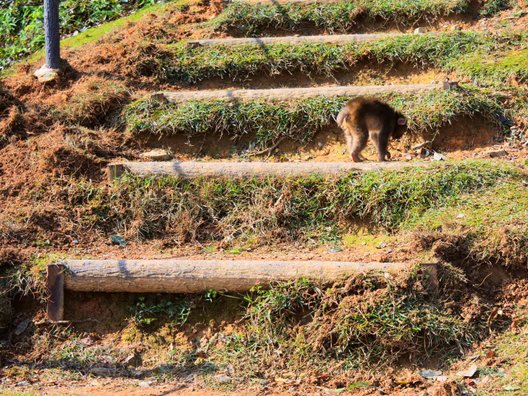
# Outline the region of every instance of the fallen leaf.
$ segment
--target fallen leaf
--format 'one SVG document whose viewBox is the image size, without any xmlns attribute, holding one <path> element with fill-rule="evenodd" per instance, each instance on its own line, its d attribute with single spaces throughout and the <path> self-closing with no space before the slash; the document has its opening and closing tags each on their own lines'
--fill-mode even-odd
<svg viewBox="0 0 528 396">
<path fill-rule="evenodd" d="M 463 371 L 460 371 L 456 373 L 459 377 L 460 376 L 467 378 L 471 378 L 477 373 L 478 369 L 477 365 L 472 365 L 467 369 Z"/>
</svg>

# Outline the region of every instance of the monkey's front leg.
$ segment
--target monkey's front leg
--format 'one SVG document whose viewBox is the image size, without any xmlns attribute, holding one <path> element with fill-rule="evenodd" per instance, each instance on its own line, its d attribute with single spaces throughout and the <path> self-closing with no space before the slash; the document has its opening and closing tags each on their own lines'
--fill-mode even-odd
<svg viewBox="0 0 528 396">
<path fill-rule="evenodd" d="M 387 128 L 383 128 L 380 132 L 371 136 L 373 142 L 377 149 L 378 155 L 378 161 L 383 162 L 390 158 L 390 154 L 387 149 L 388 145 L 389 134 L 389 130 Z"/>
</svg>

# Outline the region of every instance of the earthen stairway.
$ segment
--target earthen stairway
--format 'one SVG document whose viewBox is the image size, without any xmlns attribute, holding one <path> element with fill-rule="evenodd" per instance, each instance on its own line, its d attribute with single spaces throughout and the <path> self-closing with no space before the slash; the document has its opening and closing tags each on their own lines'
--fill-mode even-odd
<svg viewBox="0 0 528 396">
<path fill-rule="evenodd" d="M 416 268 L 413 263 L 372 263 L 295 261 L 199 260 L 176 260 L 69 260 L 51 264 L 48 268 L 48 285 L 51 296 L 48 311 L 50 319 L 56 321 L 63 319 L 64 290 L 114 292 L 168 292 L 172 293 L 201 292 L 211 288 L 244 291 L 254 286 L 303 277 L 327 281 L 363 272 L 372 272 L 387 276 L 392 273 Z M 410 165 L 420 166 L 424 163 L 332 163 L 206 162 L 193 161 L 189 162 L 131 162 L 110 164 L 110 177 L 117 178 L 127 172 L 142 176 L 170 175 L 187 178 L 198 177 L 227 177 L 232 178 L 254 176 L 302 176 L 315 173 L 325 176 L 354 171 L 363 171 L 401 169 Z M 307 88 L 297 88 L 158 92 L 151 95 L 153 99 L 177 103 L 196 100 L 225 100 L 229 101 L 262 100 L 277 101 L 321 96 L 325 97 L 371 95 L 394 92 L 418 93 L 430 90 L 445 88 L 443 84 L 420 84 L 412 85 L 354 86 L 331 86 Z M 187 42 L 191 46 L 231 46 L 251 44 L 265 45 L 286 42 L 294 44 L 313 43 L 344 43 L 357 41 L 376 40 L 390 35 L 383 33 L 358 35 L 298 36 L 250 38 L 235 38 L 196 40 Z M 436 265 L 421 265 L 430 272 L 434 284 Z M 317 0 L 280 0 L 280 2 L 311 3 Z"/>
</svg>

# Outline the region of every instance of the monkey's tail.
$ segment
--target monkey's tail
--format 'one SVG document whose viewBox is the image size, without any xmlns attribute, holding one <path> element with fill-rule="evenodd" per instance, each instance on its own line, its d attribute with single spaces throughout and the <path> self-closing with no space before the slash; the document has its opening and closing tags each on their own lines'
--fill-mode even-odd
<svg viewBox="0 0 528 396">
<path fill-rule="evenodd" d="M 349 114 L 348 107 L 344 107 L 339 113 L 337 116 L 336 121 L 337 125 L 340 127 L 342 127 L 342 125 L 346 118 Z"/>
</svg>

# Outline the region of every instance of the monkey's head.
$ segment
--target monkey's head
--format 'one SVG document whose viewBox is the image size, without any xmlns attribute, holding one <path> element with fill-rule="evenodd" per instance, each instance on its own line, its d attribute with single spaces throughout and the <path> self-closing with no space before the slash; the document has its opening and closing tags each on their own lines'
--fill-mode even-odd
<svg viewBox="0 0 528 396">
<path fill-rule="evenodd" d="M 399 140 L 403 136 L 407 129 L 407 120 L 401 113 L 397 112 L 395 114 L 396 121 L 396 125 L 392 134 L 392 138 Z"/>
</svg>

